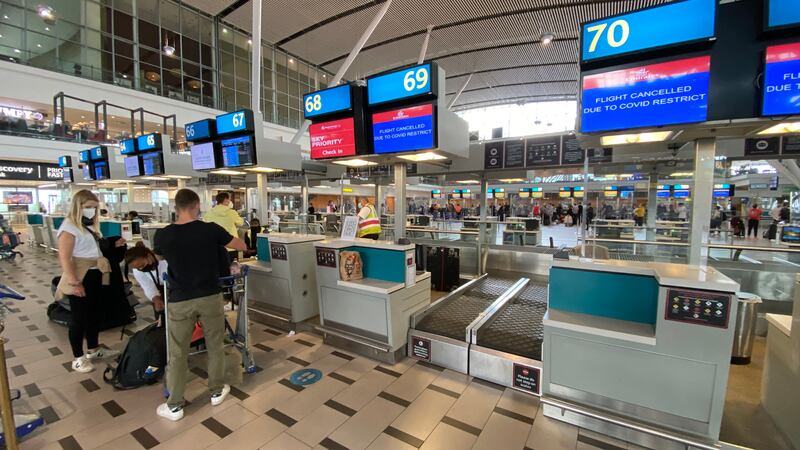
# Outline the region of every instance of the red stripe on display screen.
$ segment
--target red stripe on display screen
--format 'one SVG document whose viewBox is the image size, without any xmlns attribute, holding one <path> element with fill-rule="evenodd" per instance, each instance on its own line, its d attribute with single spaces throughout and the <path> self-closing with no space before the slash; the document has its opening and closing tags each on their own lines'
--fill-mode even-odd
<svg viewBox="0 0 800 450">
<path fill-rule="evenodd" d="M 373 123 L 381 123 L 432 115 L 432 104 L 426 104 L 417 106 L 399 109 L 380 113 L 375 113 L 373 116 Z"/>
<path fill-rule="evenodd" d="M 800 60 L 800 43 L 794 43 L 790 44 L 767 47 L 766 63 L 782 62 Z"/>
<path fill-rule="evenodd" d="M 583 80 L 583 90 L 624 86 L 631 86 L 636 84 L 695 73 L 710 72 L 710 56 L 699 57 L 668 62 L 650 65 L 586 76 Z"/>
</svg>

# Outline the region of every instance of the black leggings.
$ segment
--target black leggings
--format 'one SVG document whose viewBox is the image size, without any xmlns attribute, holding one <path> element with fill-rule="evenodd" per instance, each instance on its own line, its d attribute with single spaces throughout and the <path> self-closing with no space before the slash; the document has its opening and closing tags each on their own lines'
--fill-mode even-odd
<svg viewBox="0 0 800 450">
<path fill-rule="evenodd" d="M 759 220 L 757 219 L 749 219 L 748 222 L 748 227 L 747 236 L 749 237 L 751 233 L 751 231 L 755 231 L 754 232 L 753 236 L 758 237 Z"/>
<path fill-rule="evenodd" d="M 102 284 L 102 274 L 99 270 L 93 269 L 87 272 L 82 281 L 86 297 L 69 296 L 72 315 L 72 320 L 69 329 L 69 339 L 74 358 L 84 356 L 83 341 L 86 338 L 87 349 L 95 349 L 99 346 L 98 339 L 101 318 L 100 303 Z"/>
</svg>

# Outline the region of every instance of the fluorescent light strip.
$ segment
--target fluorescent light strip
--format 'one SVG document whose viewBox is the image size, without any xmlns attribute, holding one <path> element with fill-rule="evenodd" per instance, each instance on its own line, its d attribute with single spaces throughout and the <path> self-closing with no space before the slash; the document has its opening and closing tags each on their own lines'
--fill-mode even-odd
<svg viewBox="0 0 800 450">
<path fill-rule="evenodd" d="M 227 169 L 218 169 L 220 170 L 215 170 L 210 172 L 210 173 L 220 175 L 244 175 L 248 174 L 246 172 Z"/>
<path fill-rule="evenodd" d="M 282 169 L 278 169 L 266 167 L 251 167 L 249 168 L 245 168 L 244 170 L 249 172 L 266 173 L 275 173 L 284 171 Z"/>
<path fill-rule="evenodd" d="M 664 131 L 660 132 L 653 132 L 633 134 L 628 134 L 604 136 L 600 139 L 603 146 L 620 145 L 636 144 L 657 142 L 661 142 L 667 140 L 672 135 L 672 131 Z"/>
<path fill-rule="evenodd" d="M 757 133 L 759 135 L 782 134 L 796 133 L 800 133 L 800 122 L 784 122 L 770 127 Z"/>
<path fill-rule="evenodd" d="M 447 159 L 447 157 L 437 154 L 433 152 L 427 152 L 423 153 L 407 155 L 398 155 L 397 157 L 401 159 L 418 162 L 427 161 L 438 160 L 442 160 Z"/>
<path fill-rule="evenodd" d="M 342 165 L 352 167 L 360 167 L 377 165 L 377 163 L 362 159 L 350 159 L 352 160 L 334 161 L 334 164 Z"/>
</svg>

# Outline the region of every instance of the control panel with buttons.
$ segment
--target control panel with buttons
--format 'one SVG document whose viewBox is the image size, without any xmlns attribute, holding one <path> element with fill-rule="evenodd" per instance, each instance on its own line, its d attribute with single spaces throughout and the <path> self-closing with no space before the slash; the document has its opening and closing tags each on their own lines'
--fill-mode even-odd
<svg viewBox="0 0 800 450">
<path fill-rule="evenodd" d="M 280 260 L 287 261 L 287 249 L 284 244 L 270 243 L 270 254 L 272 260 Z"/>
<path fill-rule="evenodd" d="M 336 254 L 335 249 L 321 248 L 316 248 L 316 257 L 317 265 L 320 266 L 335 268 L 337 267 Z"/>
<path fill-rule="evenodd" d="M 670 320 L 723 328 L 727 329 L 731 299 L 730 295 L 716 292 L 669 289 L 667 291 L 666 312 L 665 316 L 666 320 Z"/>
</svg>

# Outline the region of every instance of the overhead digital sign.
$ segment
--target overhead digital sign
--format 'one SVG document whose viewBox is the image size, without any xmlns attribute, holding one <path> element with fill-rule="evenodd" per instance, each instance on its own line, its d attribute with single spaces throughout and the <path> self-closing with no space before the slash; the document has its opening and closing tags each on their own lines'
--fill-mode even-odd
<svg viewBox="0 0 800 450">
<path fill-rule="evenodd" d="M 582 84 L 582 99 L 581 132 L 596 132 L 688 123 L 702 122 L 707 119 L 710 63 L 710 56 L 697 57 L 584 76 Z"/>
<path fill-rule="evenodd" d="M 123 155 L 128 155 L 135 154 L 137 150 L 136 145 L 136 139 L 126 139 L 119 142 L 120 153 Z"/>
<path fill-rule="evenodd" d="M 74 179 L 73 170 L 72 168 L 64 168 L 63 171 L 63 182 L 66 183 L 74 183 Z"/>
<path fill-rule="evenodd" d="M 214 142 L 206 142 L 208 143 L 195 144 L 190 148 L 190 152 L 192 161 L 192 166 L 193 170 L 209 170 L 218 168 L 215 146 Z"/>
<path fill-rule="evenodd" d="M 619 190 L 617 186 L 606 186 L 604 189 L 604 197 L 607 198 L 615 198 L 618 196 L 618 192 Z"/>
<path fill-rule="evenodd" d="M 255 165 L 257 162 L 253 137 L 248 135 L 224 140 L 221 141 L 223 162 L 224 167 L 232 168 Z"/>
<path fill-rule="evenodd" d="M 572 188 L 573 197 L 578 198 L 583 198 L 584 196 L 584 188 L 581 186 L 577 186 Z"/>
<path fill-rule="evenodd" d="M 373 124 L 373 136 L 374 150 L 375 154 L 392 153 L 430 149 L 436 146 L 434 117 L 432 104 L 421 105 L 373 114 L 372 120 Z"/>
<path fill-rule="evenodd" d="M 58 166 L 63 168 L 66 167 L 71 167 L 72 165 L 72 160 L 71 156 L 60 156 L 58 160 Z"/>
<path fill-rule="evenodd" d="M 162 150 L 162 137 L 160 133 L 151 133 L 153 134 L 143 135 L 138 137 L 136 145 L 139 152 L 144 152 L 154 150 Z"/>
<path fill-rule="evenodd" d="M 429 63 L 424 64 L 387 73 L 374 76 L 367 79 L 368 104 L 371 106 L 403 99 L 407 99 L 435 93 L 435 78 L 437 71 L 433 70 L 436 66 Z"/>
<path fill-rule="evenodd" d="M 108 158 L 107 148 L 104 146 L 101 146 L 90 149 L 90 157 L 92 161 L 107 160 Z"/>
<path fill-rule="evenodd" d="M 97 161 L 92 165 L 93 175 L 92 179 L 97 181 L 109 179 L 110 177 L 110 172 L 107 161 Z"/>
<path fill-rule="evenodd" d="M 186 141 L 191 142 L 200 141 L 210 139 L 215 135 L 215 121 L 211 119 L 205 119 L 200 121 L 186 124 L 185 127 L 185 135 Z"/>
<path fill-rule="evenodd" d="M 124 159 L 124 168 L 126 177 L 137 177 L 142 175 L 141 162 L 140 158 L 137 156 L 130 156 L 125 158 Z"/>
<path fill-rule="evenodd" d="M 709 40 L 715 36 L 717 0 L 683 0 L 672 2 L 662 6 L 654 7 L 615 16 L 583 24 L 581 39 L 581 58 L 583 62 L 694 42 Z"/>
<path fill-rule="evenodd" d="M 729 184 L 725 183 L 726 184 L 715 184 L 713 190 L 713 197 L 718 198 L 725 198 L 730 197 L 734 195 L 735 189 L 734 185 Z"/>
<path fill-rule="evenodd" d="M 307 119 L 344 111 L 352 110 L 351 87 L 348 83 L 335 87 L 303 95 L 304 117 Z"/>
<path fill-rule="evenodd" d="M 312 124 L 309 128 L 311 147 L 311 159 L 321 159 L 356 155 L 356 150 L 354 124 L 354 118 L 347 118 L 337 120 Z"/>
<path fill-rule="evenodd" d="M 681 184 L 677 184 L 672 186 L 673 190 L 671 195 L 675 198 L 688 198 L 690 193 L 689 188 L 690 190 L 690 185 Z"/>
<path fill-rule="evenodd" d="M 216 130 L 218 135 L 224 135 L 248 131 L 250 132 L 254 131 L 254 121 L 253 112 L 250 110 L 242 110 L 222 115 L 216 117 Z"/>
<path fill-rule="evenodd" d="M 767 7 L 767 28 L 780 28 L 792 26 L 800 26 L 800 8 L 796 0 L 765 0 Z"/>
<path fill-rule="evenodd" d="M 764 78 L 762 112 L 764 116 L 800 114 L 800 42 L 768 47 L 766 51 L 766 64 Z M 796 9 L 800 10 L 799 4 Z"/>
<path fill-rule="evenodd" d="M 163 152 L 152 152 L 141 155 L 141 160 L 144 176 L 152 176 L 163 175 L 165 172 L 163 156 Z"/>
<path fill-rule="evenodd" d="M 79 153 L 79 162 L 84 163 L 88 163 L 91 159 L 91 150 L 84 150 Z"/>
</svg>

